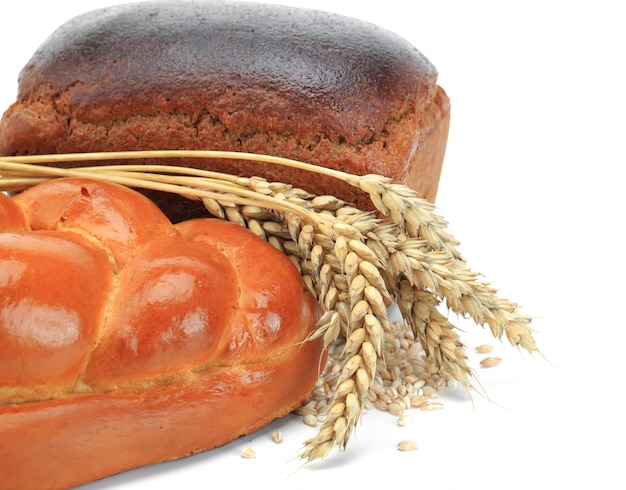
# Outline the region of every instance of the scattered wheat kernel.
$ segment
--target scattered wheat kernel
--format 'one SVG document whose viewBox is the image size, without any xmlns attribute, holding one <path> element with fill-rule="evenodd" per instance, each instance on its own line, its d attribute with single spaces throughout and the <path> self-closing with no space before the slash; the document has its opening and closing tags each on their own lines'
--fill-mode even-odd
<svg viewBox="0 0 626 490">
<path fill-rule="evenodd" d="M 429 403 L 418 408 L 423 411 L 434 411 L 439 410 L 443 408 L 443 404 L 437 403 Z"/>
<path fill-rule="evenodd" d="M 406 452 L 407 451 L 412 451 L 417 449 L 417 444 L 415 441 L 409 440 L 405 440 L 400 442 L 399 442 L 397 446 L 398 450 Z"/>
<path fill-rule="evenodd" d="M 435 388 L 431 386 L 426 385 L 422 387 L 422 389 L 424 396 L 428 397 L 432 397 L 436 395 L 436 390 Z"/>
<path fill-rule="evenodd" d="M 379 400 L 375 400 L 373 404 L 375 408 L 376 408 L 381 411 L 387 411 L 387 404 Z"/>
<path fill-rule="evenodd" d="M 416 408 L 419 408 L 427 404 L 427 400 L 424 396 L 420 396 L 418 397 L 413 399 L 411 403 L 412 406 Z"/>
<path fill-rule="evenodd" d="M 317 425 L 318 421 L 316 416 L 312 414 L 306 414 L 303 419 L 304 423 L 312 427 L 318 426 Z"/>
<path fill-rule="evenodd" d="M 271 440 L 276 443 L 282 443 L 283 441 L 283 434 L 279 431 L 273 431 L 271 435 Z"/>
<path fill-rule="evenodd" d="M 399 426 L 403 426 L 401 427 L 407 426 L 413 423 L 413 418 L 410 416 L 408 416 L 404 415 L 406 416 L 401 416 L 399 417 L 397 422 Z"/>
<path fill-rule="evenodd" d="M 477 346 L 475 350 L 479 353 L 489 353 L 493 351 L 493 346 L 485 344 Z"/>
<path fill-rule="evenodd" d="M 480 361 L 480 365 L 483 367 L 493 367 L 499 365 L 502 360 L 501 358 L 495 357 L 487 357 Z"/>
<path fill-rule="evenodd" d="M 242 453 L 241 454 L 242 458 L 247 459 L 252 459 L 256 457 L 256 455 L 255 451 L 251 448 L 248 447 L 248 448 L 243 449 Z"/>
<path fill-rule="evenodd" d="M 401 415 L 405 408 L 400 403 L 394 402 L 389 404 L 388 403 L 387 410 L 393 415 L 397 415 L 395 416 Z"/>
</svg>

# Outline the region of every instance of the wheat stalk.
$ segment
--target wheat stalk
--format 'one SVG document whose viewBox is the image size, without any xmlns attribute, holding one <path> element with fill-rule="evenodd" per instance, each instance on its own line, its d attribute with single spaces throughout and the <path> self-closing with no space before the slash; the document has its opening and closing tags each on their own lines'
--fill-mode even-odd
<svg viewBox="0 0 626 490">
<path fill-rule="evenodd" d="M 446 230 L 447 223 L 430 203 L 418 197 L 414 191 L 378 175 L 358 176 L 282 158 L 245 153 L 202 151 L 149 151 L 145 152 L 111 152 L 0 158 L 0 190 L 20 190 L 58 177 L 84 177 L 140 188 L 169 192 L 201 201 L 212 215 L 243 225 L 287 255 L 297 268 L 322 309 L 322 316 L 310 338 L 323 337 L 325 348 L 341 347 L 334 358 L 340 363 L 333 374 L 333 388 L 318 435 L 306 441 L 301 456 L 304 460 L 325 459 L 334 448 L 344 449 L 375 389 L 377 379 L 393 361 L 389 338 L 398 326 L 389 324 L 386 307 L 392 302 L 398 303 L 404 321 L 400 328 L 411 333 L 418 345 L 422 346 L 437 376 L 454 378 L 469 390 L 472 372 L 467 364 L 463 344 L 455 328 L 439 310 L 442 301 L 457 314 L 470 317 L 479 325 L 488 325 L 495 338 L 505 335 L 511 344 L 532 352 L 537 351 L 528 316 L 520 315 L 518 305 L 497 296 L 497 292 L 470 270 L 458 249 L 458 242 Z M 63 164 L 142 159 L 179 158 L 229 158 L 254 160 L 297 168 L 342 180 L 367 193 L 379 214 L 358 209 L 333 196 L 318 196 L 284 183 L 272 182 L 256 177 L 243 177 L 190 168 L 161 165 L 105 165 L 64 169 L 37 164 Z"/>
</svg>

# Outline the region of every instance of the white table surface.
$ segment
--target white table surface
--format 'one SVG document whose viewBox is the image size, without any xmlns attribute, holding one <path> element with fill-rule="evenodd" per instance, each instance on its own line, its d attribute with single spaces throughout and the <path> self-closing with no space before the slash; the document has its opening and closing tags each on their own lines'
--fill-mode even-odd
<svg viewBox="0 0 626 490">
<path fill-rule="evenodd" d="M 625 261 L 622 229 L 626 217 L 624 132 L 626 108 L 624 95 L 622 18 L 617 1 L 404 1 L 276 1 L 333 11 L 373 21 L 406 37 L 435 64 L 452 102 L 452 128 L 437 202 L 471 267 L 483 274 L 502 294 L 522 304 L 524 313 L 533 316 L 539 346 L 547 359 L 523 354 L 503 343 L 496 343 L 496 352 L 504 361 L 496 368 L 480 369 L 472 347 L 491 340 L 487 333 L 470 322 L 457 321 L 489 401 L 476 395 L 473 405 L 464 393 L 441 393 L 444 409 L 436 412 L 410 411 L 415 423 L 408 427 L 398 427 L 393 416 L 374 411 L 366 413 L 346 452 L 333 454 L 325 463 L 302 467 L 293 459 L 302 441 L 316 431 L 292 416 L 222 448 L 176 462 L 142 468 L 86 485 L 84 490 L 164 488 L 252 488 L 271 484 L 273 488 L 349 488 L 404 484 L 408 488 L 479 489 L 626 488 L 623 467 L 624 416 L 620 393 L 623 389 Z M 84 11 L 120 2 L 112 0 L 56 1 L 23 1 L 2 3 L 0 38 L 0 111 L 14 101 L 18 72 L 41 42 L 61 23 Z M 394 447 L 401 439 L 415 439 L 418 450 L 403 454 Z M 285 443 L 276 446 L 268 437 L 274 428 L 284 432 Z M 257 458 L 245 461 L 239 454 L 247 445 L 256 450 Z"/>
</svg>

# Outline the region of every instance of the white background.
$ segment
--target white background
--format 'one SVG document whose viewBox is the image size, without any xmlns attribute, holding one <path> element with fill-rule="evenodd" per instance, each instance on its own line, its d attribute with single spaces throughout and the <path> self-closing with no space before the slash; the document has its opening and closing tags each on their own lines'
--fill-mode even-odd
<svg viewBox="0 0 626 490">
<path fill-rule="evenodd" d="M 616 1 L 388 1 L 382 2 L 302 1 L 278 2 L 333 11 L 376 22 L 406 37 L 435 64 L 452 102 L 452 126 L 437 204 L 471 265 L 533 317 L 539 345 L 546 358 L 524 354 L 500 342 L 495 353 L 505 360 L 495 369 L 475 369 L 491 401 L 475 396 L 473 405 L 463 393 L 441 394 L 445 408 L 437 412 L 410 411 L 415 424 L 400 429 L 391 415 L 368 411 L 345 453 L 335 453 L 323 464 L 302 468 L 292 459 L 304 439 L 316 432 L 294 417 L 275 422 L 271 427 L 222 448 L 181 461 L 142 468 L 87 485 L 86 490 L 106 489 L 243 487 L 339 488 L 398 484 L 421 489 L 626 488 L 623 472 L 624 408 L 620 396 L 624 390 L 624 245 L 622 229 L 626 216 L 624 130 L 625 105 L 623 16 Z M 14 101 L 18 72 L 41 42 L 61 23 L 80 12 L 120 2 L 111 1 L 21 1 L 1 6 L 0 53 L 0 109 Z M 486 332 L 468 322 L 458 321 L 471 358 L 475 344 L 491 341 Z M 416 439 L 418 450 L 400 454 L 394 447 L 402 439 Z M 268 437 L 276 427 L 284 432 L 285 442 L 276 446 Z M 245 460 L 238 456 L 246 445 L 257 450 L 257 459 Z"/>
</svg>

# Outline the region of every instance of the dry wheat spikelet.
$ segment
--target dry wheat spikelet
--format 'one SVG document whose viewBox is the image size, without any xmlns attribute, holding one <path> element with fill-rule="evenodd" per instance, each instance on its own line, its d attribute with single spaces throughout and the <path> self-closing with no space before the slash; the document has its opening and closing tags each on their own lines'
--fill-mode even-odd
<svg viewBox="0 0 626 490">
<path fill-rule="evenodd" d="M 322 310 L 322 316 L 311 337 L 323 337 L 325 346 L 333 352 L 334 372 L 328 372 L 325 384 L 330 390 L 318 434 L 305 442 L 300 457 L 307 461 L 326 458 L 334 448 L 345 448 L 363 412 L 380 394 L 385 369 L 395 369 L 394 341 L 399 341 L 398 331 L 410 332 L 415 346 L 423 348 L 429 373 L 421 377 L 438 380 L 430 388 L 434 391 L 453 378 L 470 391 L 473 372 L 467 364 L 463 344 L 454 326 L 438 309 L 444 304 L 451 311 L 489 329 L 498 340 L 504 335 L 512 345 L 534 352 L 538 350 L 533 337 L 529 317 L 520 314 L 518 305 L 497 296 L 497 291 L 488 284 L 477 280 L 478 274 L 470 270 L 457 247 L 459 243 L 446 230 L 447 224 L 432 204 L 418 197 L 414 191 L 379 175 L 358 176 L 277 157 L 233 152 L 169 150 L 163 151 L 109 152 L 0 158 L 0 190 L 18 191 L 53 178 L 82 177 L 117 183 L 131 187 L 164 191 L 202 201 L 210 214 L 245 226 L 289 257 L 315 296 Z M 173 157 L 246 159 L 294 167 L 340 179 L 368 194 L 378 213 L 360 210 L 332 196 L 318 196 L 284 183 L 182 167 L 159 165 L 102 165 L 102 161 L 160 159 Z M 387 314 L 387 305 L 397 303 L 404 322 L 391 324 Z M 90 161 L 100 162 L 97 166 L 66 168 L 39 165 L 84 163 Z M 424 403 L 407 401 L 414 406 Z"/>
</svg>

